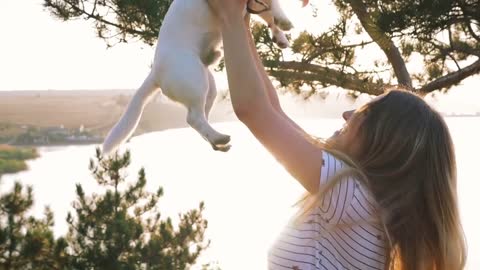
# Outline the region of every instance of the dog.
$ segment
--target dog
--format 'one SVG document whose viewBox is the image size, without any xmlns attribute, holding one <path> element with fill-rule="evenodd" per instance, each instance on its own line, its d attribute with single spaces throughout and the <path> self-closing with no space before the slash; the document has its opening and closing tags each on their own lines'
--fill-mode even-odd
<svg viewBox="0 0 480 270">
<path fill-rule="evenodd" d="M 183 104 L 187 109 L 187 123 L 193 128 L 206 140 L 210 143 L 214 150 L 227 152 L 230 148 L 230 137 L 215 130 L 208 122 L 208 117 L 217 94 L 215 80 L 209 68 L 221 59 L 221 30 L 218 20 L 210 9 L 206 0 L 174 0 L 168 10 L 159 32 L 152 69 L 140 87 L 132 98 L 121 118 L 110 131 L 103 144 L 103 153 L 107 155 L 128 139 L 133 133 L 141 117 L 144 108 L 157 91 L 161 92 L 173 101 Z M 250 0 L 246 7 L 246 12 L 258 14 L 269 26 L 272 36 L 272 40 L 281 48 L 285 48 L 290 44 L 282 30 L 287 31 L 294 27 L 280 7 L 278 0 Z M 309 0 L 303 0 L 303 6 L 307 4 Z"/>
</svg>

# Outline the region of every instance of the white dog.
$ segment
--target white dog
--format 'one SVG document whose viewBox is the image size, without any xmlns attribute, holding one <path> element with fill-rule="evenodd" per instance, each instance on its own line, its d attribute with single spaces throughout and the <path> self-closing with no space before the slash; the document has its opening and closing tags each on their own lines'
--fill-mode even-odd
<svg viewBox="0 0 480 270">
<path fill-rule="evenodd" d="M 188 110 L 187 123 L 201 134 L 212 146 L 215 150 L 228 151 L 230 147 L 229 143 L 230 137 L 215 131 L 207 121 L 209 113 L 217 94 L 217 90 L 213 76 L 208 67 L 216 63 L 220 58 L 221 31 L 217 19 L 212 13 L 206 0 L 175 0 L 171 5 L 160 28 L 153 66 L 151 71 L 140 88 L 136 92 L 119 122 L 115 125 L 106 138 L 103 145 L 103 154 L 109 154 L 132 135 L 141 117 L 143 109 L 155 92 L 161 89 L 163 93 L 172 100 L 183 104 Z M 279 28 L 289 31 L 292 25 L 281 9 L 278 0 L 250 0 L 246 9 L 250 11 L 258 11 L 270 28 L 274 41 L 279 47 L 284 48 L 288 46 L 288 40 Z M 303 0 L 305 6 L 309 0 Z"/>
</svg>

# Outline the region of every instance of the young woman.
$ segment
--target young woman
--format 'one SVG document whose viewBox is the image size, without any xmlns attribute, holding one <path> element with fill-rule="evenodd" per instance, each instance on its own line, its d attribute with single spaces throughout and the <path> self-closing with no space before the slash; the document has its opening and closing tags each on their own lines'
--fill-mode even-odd
<svg viewBox="0 0 480 270">
<path fill-rule="evenodd" d="M 259 59 L 243 15 L 247 0 L 207 0 L 221 21 L 227 74 L 233 107 L 237 116 L 251 131 L 254 135 L 306 190 L 308 194 L 304 200 L 302 214 L 279 235 L 269 254 L 269 269 L 355 269 L 452 270 L 463 269 L 466 257 L 466 249 L 458 211 L 455 155 L 449 131 L 441 116 L 416 95 L 401 90 L 392 90 L 355 111 L 345 112 L 343 116 L 347 122 L 343 129 L 324 142 L 316 142 L 309 136 L 282 111 L 275 91 Z"/>
</svg>

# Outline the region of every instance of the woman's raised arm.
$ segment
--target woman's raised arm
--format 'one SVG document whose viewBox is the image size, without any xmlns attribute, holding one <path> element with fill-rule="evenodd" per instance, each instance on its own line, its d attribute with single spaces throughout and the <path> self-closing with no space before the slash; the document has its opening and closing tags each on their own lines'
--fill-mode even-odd
<svg viewBox="0 0 480 270">
<path fill-rule="evenodd" d="M 208 0 L 212 7 L 221 19 L 226 68 L 232 105 L 237 116 L 250 130 L 254 135 L 273 155 L 287 170 L 296 179 L 311 193 L 316 193 L 319 188 L 320 171 L 322 162 L 322 150 L 315 145 L 272 106 L 266 91 L 264 82 L 255 62 L 255 56 L 250 49 L 250 45 L 247 38 L 248 32 L 242 14 L 246 1 L 242 0 Z"/>
<path fill-rule="evenodd" d="M 303 129 L 288 116 L 282 108 L 279 99 L 277 92 L 270 79 L 260 58 L 256 49 L 254 41 L 251 34 L 249 30 L 250 24 L 250 15 L 245 16 L 245 21 L 247 29 L 248 34 L 247 35 L 247 39 L 250 46 L 250 52 L 254 59 L 255 64 L 257 69 L 257 72 L 260 76 L 264 84 L 265 90 L 272 106 L 277 112 L 281 115 L 302 134 L 308 135 Z"/>
</svg>

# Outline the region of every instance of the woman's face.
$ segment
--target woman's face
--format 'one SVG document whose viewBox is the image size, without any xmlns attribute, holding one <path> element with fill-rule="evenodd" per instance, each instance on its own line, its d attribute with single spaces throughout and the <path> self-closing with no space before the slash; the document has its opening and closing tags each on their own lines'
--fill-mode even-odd
<svg viewBox="0 0 480 270">
<path fill-rule="evenodd" d="M 329 140 L 334 143 L 335 147 L 349 155 L 353 156 L 358 150 L 355 146 L 358 142 L 358 127 L 360 123 L 361 117 L 358 113 L 356 115 L 356 110 L 348 110 L 350 111 L 345 111 L 342 115 L 345 121 L 345 123 L 341 129 L 336 131 L 333 135 Z"/>
<path fill-rule="evenodd" d="M 345 152 L 353 157 L 360 151 L 360 141 L 359 137 L 361 125 L 363 121 L 366 113 L 358 110 L 351 110 L 343 112 L 342 116 L 345 121 L 343 128 L 335 132 L 331 138 L 335 145 Z M 384 96 L 382 95 L 377 97 L 370 101 L 370 103 L 378 100 Z"/>
</svg>

